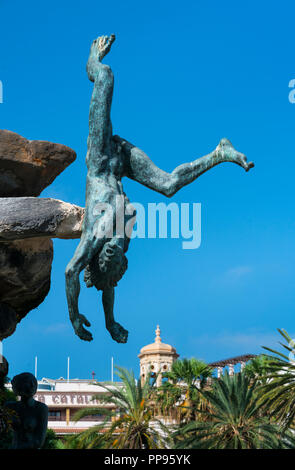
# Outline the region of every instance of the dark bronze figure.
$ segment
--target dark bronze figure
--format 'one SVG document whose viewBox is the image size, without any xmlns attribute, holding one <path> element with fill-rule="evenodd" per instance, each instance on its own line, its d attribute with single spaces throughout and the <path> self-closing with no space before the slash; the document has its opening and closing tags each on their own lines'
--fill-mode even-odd
<svg viewBox="0 0 295 470">
<path fill-rule="evenodd" d="M 222 139 L 214 151 L 209 154 L 190 163 L 182 164 L 170 174 L 157 167 L 144 152 L 124 139 L 113 135 L 110 115 L 113 92 L 113 74 L 110 66 L 102 64 L 102 60 L 109 51 L 115 38 L 115 35 L 98 37 L 92 44 L 87 65 L 88 78 L 95 84 L 90 105 L 88 146 L 86 161 L 88 167 L 86 197 L 86 208 L 81 239 L 73 257 L 66 269 L 66 289 L 70 318 L 76 334 L 83 340 L 92 341 L 92 335 L 84 326 L 89 327 L 90 323 L 85 316 L 79 313 L 78 300 L 80 289 L 79 274 L 85 268 L 85 279 L 88 286 L 94 285 L 98 290 L 102 290 L 102 299 L 106 322 L 106 327 L 115 341 L 123 343 L 127 341 L 128 332 L 114 319 L 114 288 L 128 267 L 125 254 L 128 248 L 129 235 L 119 236 L 116 218 L 107 211 L 98 211 L 97 207 L 102 204 L 109 205 L 115 209 L 117 197 L 122 196 L 126 209 L 129 204 L 122 187 L 122 177 L 129 177 L 145 186 L 170 198 L 183 187 L 191 183 L 206 171 L 223 162 L 232 162 L 239 165 L 247 171 L 255 165 L 247 162 L 246 156 L 237 151 L 227 139 Z M 106 226 L 114 226 L 113 236 L 106 236 Z M 132 212 L 128 207 L 125 223 Z"/>
<path fill-rule="evenodd" d="M 37 401 L 33 398 L 37 390 L 37 379 L 30 373 L 23 373 L 14 377 L 11 383 L 14 391 L 15 395 L 20 396 L 20 401 L 14 402 L 7 402 L 5 406 L 9 409 L 14 411 L 13 424 L 12 422 L 13 432 L 13 436 L 12 449 L 37 449 L 41 448 L 45 440 L 48 421 L 48 407 L 44 404 Z"/>
</svg>

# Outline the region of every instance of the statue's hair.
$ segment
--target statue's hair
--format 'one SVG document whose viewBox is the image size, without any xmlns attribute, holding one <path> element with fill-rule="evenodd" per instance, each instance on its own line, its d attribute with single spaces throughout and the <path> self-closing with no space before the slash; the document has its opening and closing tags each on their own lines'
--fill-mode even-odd
<svg viewBox="0 0 295 470">
<path fill-rule="evenodd" d="M 18 375 L 17 375 L 13 378 L 11 382 L 13 390 L 16 395 L 23 396 L 21 395 L 31 396 L 35 395 L 36 391 L 37 391 L 38 383 L 36 379 L 33 374 L 29 373 L 22 373 Z"/>
<path fill-rule="evenodd" d="M 116 244 L 114 240 L 110 240 L 112 241 L 105 243 L 100 253 L 93 257 L 91 261 L 84 271 L 84 280 L 87 287 L 95 286 L 97 290 L 103 290 L 109 287 L 115 287 L 126 271 L 128 266 L 128 261 L 121 247 Z"/>
</svg>

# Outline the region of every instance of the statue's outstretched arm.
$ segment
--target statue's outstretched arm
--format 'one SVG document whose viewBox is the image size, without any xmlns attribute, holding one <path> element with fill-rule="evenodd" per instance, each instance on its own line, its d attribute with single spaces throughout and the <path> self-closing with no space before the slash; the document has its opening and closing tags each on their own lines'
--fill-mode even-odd
<svg viewBox="0 0 295 470">
<path fill-rule="evenodd" d="M 226 139 L 222 139 L 219 144 L 213 152 L 190 163 L 186 163 L 179 166 L 171 173 L 166 172 L 157 167 L 145 153 L 141 150 L 127 141 L 118 136 L 114 136 L 114 140 L 121 145 L 125 159 L 125 174 L 130 178 L 157 192 L 169 197 L 173 196 L 178 190 L 192 182 L 205 172 L 217 165 L 224 162 L 232 162 L 237 164 L 247 171 L 255 165 L 252 162 L 248 163 L 245 155 L 235 150 L 231 143 Z"/>
</svg>

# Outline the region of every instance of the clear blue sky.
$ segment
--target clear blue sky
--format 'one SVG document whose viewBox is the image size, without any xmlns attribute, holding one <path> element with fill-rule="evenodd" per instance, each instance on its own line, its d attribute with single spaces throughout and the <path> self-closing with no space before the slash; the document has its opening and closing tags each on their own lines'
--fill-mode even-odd
<svg viewBox="0 0 295 470">
<path fill-rule="evenodd" d="M 4 90 L 4 103 L 0 105 L 0 127 L 14 131 L 30 139 L 48 140 L 65 144 L 76 150 L 78 159 L 40 196 L 58 198 L 83 206 L 85 202 L 85 162 L 89 104 L 92 87 L 84 70 L 91 42 L 97 35 L 115 33 L 117 40 L 107 60 L 116 75 L 112 115 L 114 132 L 136 143 L 161 167 L 169 171 L 179 164 L 212 151 L 222 137 L 226 137 L 256 165 L 248 174 L 233 164 L 220 165 L 204 175 L 196 182 L 180 191 L 173 199 L 177 202 L 200 202 L 202 206 L 202 245 L 197 251 L 182 250 L 180 240 L 132 240 L 128 254 L 129 268 L 116 293 L 116 316 L 129 331 L 129 342 L 123 346 L 115 343 L 106 332 L 100 298 L 95 290 L 83 287 L 80 299 L 80 310 L 92 321 L 93 343 L 83 342 L 74 335 L 68 318 L 64 285 L 64 270 L 78 242 L 55 240 L 51 292 L 43 303 L 23 320 L 13 336 L 4 341 L 4 352 L 11 365 L 10 374 L 34 370 L 34 356 L 39 358 L 38 376 L 60 377 L 66 375 L 66 357 L 71 356 L 71 377 L 88 378 L 94 369 L 98 379 L 109 379 L 111 355 L 116 363 L 138 371 L 138 352 L 142 346 L 153 341 L 156 324 L 160 324 L 163 341 L 173 344 L 182 357 L 194 356 L 211 361 L 245 353 L 258 353 L 261 345 L 275 345 L 279 337 L 275 330 L 282 327 L 294 335 L 295 275 L 295 249 L 294 184 L 295 158 L 294 139 L 295 105 L 288 102 L 288 83 L 295 75 L 294 46 L 294 2 L 213 0 L 209 2 L 194 0 L 105 1 L 91 0 L 36 1 L 0 0 L 0 76 Z M 164 197 L 126 179 L 124 188 L 131 200 L 144 203 L 166 201 Z"/>
</svg>

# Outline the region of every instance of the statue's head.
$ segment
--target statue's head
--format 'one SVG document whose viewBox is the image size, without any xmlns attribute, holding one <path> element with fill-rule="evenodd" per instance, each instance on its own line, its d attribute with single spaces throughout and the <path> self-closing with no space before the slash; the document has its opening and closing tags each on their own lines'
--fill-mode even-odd
<svg viewBox="0 0 295 470">
<path fill-rule="evenodd" d="M 89 287 L 95 286 L 97 290 L 103 290 L 109 287 L 115 287 L 126 271 L 128 266 L 128 261 L 121 247 L 119 247 L 113 239 L 109 242 L 105 243 L 100 253 L 94 257 L 86 268 L 84 274 L 84 280 L 88 288 Z"/>
<path fill-rule="evenodd" d="M 14 393 L 18 396 L 20 396 L 24 398 L 29 398 L 34 396 L 37 390 L 38 384 L 36 379 L 33 374 L 29 373 L 22 373 L 18 375 L 17 375 L 13 378 L 11 382 L 13 390 Z"/>
</svg>

